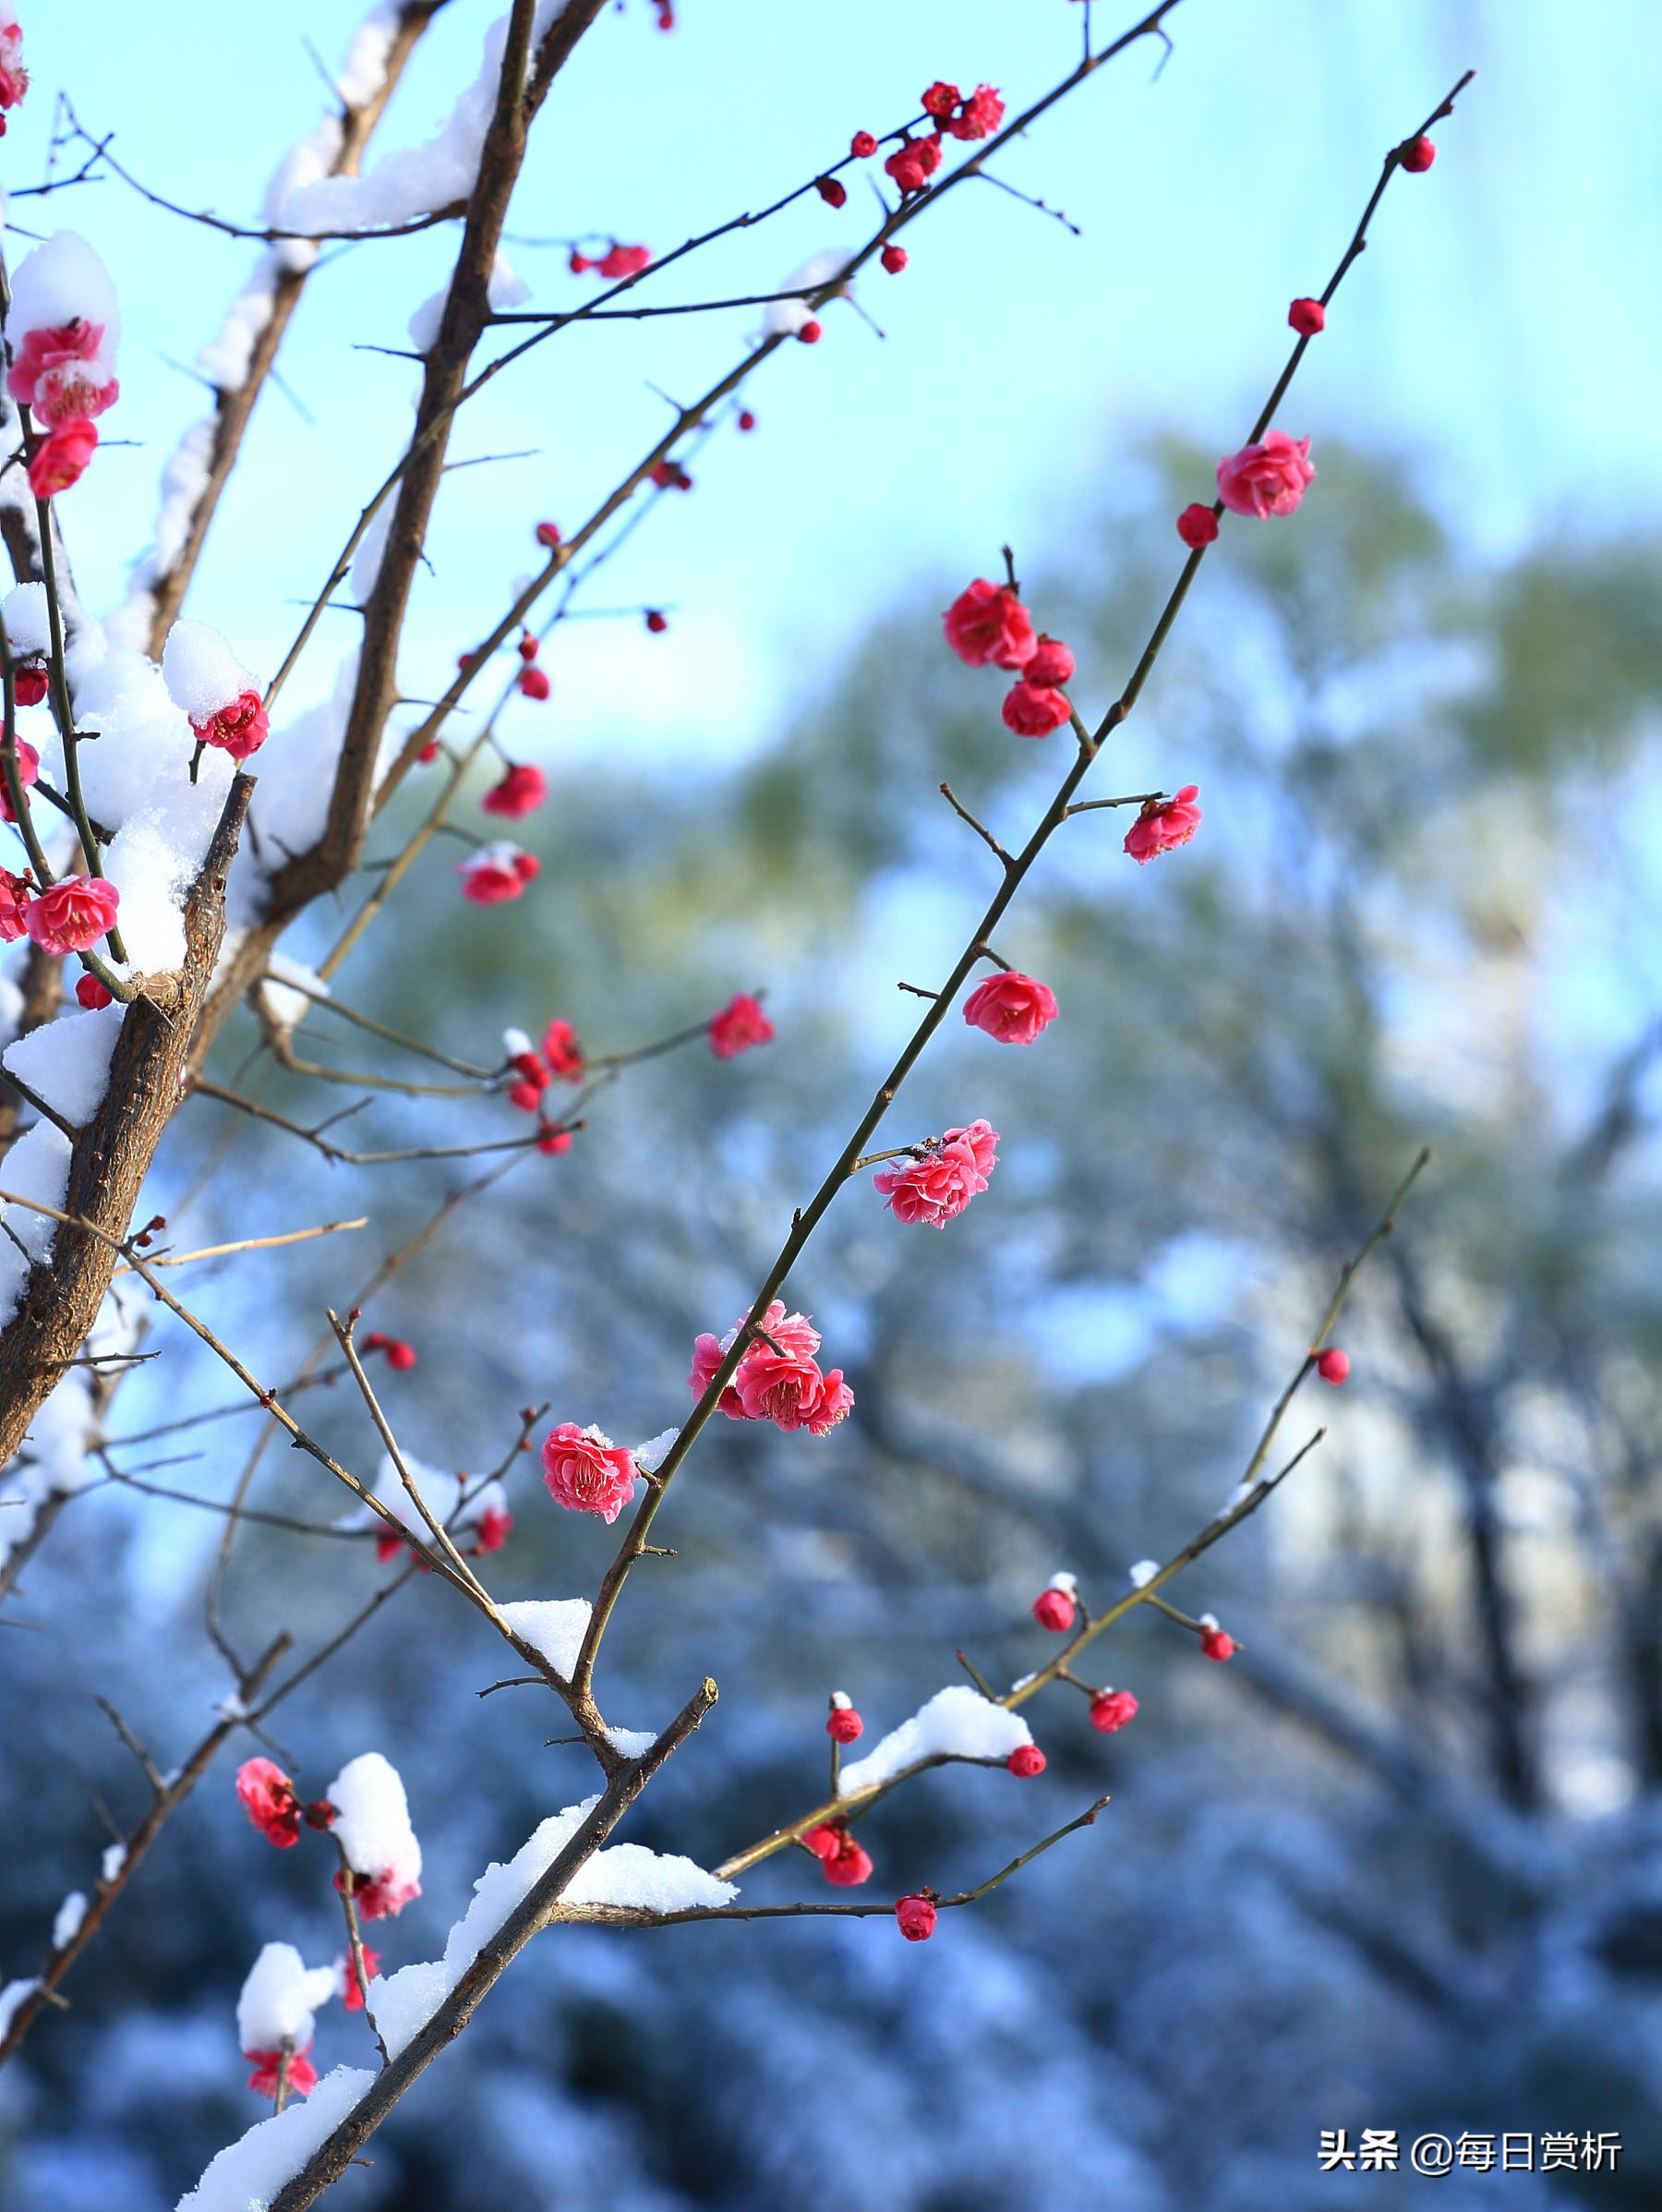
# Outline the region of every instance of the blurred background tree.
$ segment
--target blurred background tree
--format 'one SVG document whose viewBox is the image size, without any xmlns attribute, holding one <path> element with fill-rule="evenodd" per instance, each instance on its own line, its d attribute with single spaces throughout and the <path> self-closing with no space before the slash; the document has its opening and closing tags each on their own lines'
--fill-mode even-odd
<svg viewBox="0 0 1662 2212">
<path fill-rule="evenodd" d="M 1662 2055 L 1662 1493 L 1656 1478 L 1659 962 L 1654 880 L 1662 544 L 1550 542 L 1487 571 L 1451 551 L 1394 458 L 1317 444 L 1322 477 L 1296 529 L 1238 530 L 1205 581 L 1104 792 L 1198 782 L 1207 822 L 1196 844 L 1142 872 L 1120 852 L 1125 816 L 1083 816 L 1054 848 L 1000 949 L 1056 989 L 1063 1020 L 1028 1054 L 961 1030 L 923 1067 L 899 1137 L 985 1115 L 1006 1136 L 994 1190 L 945 1239 L 891 1231 L 869 1191 L 844 1196 L 792 1287 L 858 1391 L 856 1416 L 821 1444 L 717 1422 L 609 1643 L 616 1719 L 659 1721 L 707 1669 L 729 1694 L 635 1815 L 631 1835 L 715 1862 L 819 1788 L 825 1692 L 846 1687 L 881 1729 L 956 1674 L 956 1644 L 999 1683 L 1034 1664 L 1033 1592 L 1064 1564 L 1099 1601 L 1217 1511 L 1348 1255 L 1422 1142 L 1436 1157 L 1343 1325 L 1354 1380 L 1306 1413 L 1331 1435 L 1266 1510 L 1183 1581 L 1180 1602 L 1218 1611 L 1245 1649 L 1224 1670 L 1156 1617 L 1095 1648 L 1143 1711 L 1110 1741 L 1058 1689 L 1031 1711 L 1046 1775 L 932 1774 L 870 1821 L 883 1891 L 976 1880 L 1105 1787 L 1102 1821 L 917 1952 L 880 1923 L 549 1934 L 341 2189 L 343 2202 L 416 2212 L 753 2212 L 815 2201 L 881 2212 L 1026 2212 L 1080 2192 L 1119 2212 L 1374 2205 L 1649 2206 L 1662 2179 L 1662 2139 L 1644 2087 Z M 937 644 L 948 576 L 897 614 L 777 745 L 737 768 L 560 772 L 556 738 L 543 898 L 452 925 L 450 855 L 341 987 L 387 1019 L 489 1059 L 497 1029 L 567 1015 L 593 1051 L 630 1046 L 761 985 L 780 1041 L 727 1069 L 697 1051 L 645 1064 L 601 1097 L 566 1157 L 523 1156 L 371 1316 L 420 1346 L 422 1365 L 386 1391 L 403 1438 L 429 1464 L 486 1467 L 528 1402 L 629 1438 L 679 1420 L 692 1335 L 729 1326 L 909 1020 L 895 982 L 935 980 L 993 863 L 933 792 L 942 776 L 994 828 L 1022 823 L 1055 775 Z M 163 2208 L 249 2115 L 230 2025 L 236 1986 L 262 1940 L 339 1948 L 324 1896 L 241 1820 L 225 1766 L 179 1817 L 7 2087 L 0 2188 L 7 2206 Z M 114 1738 L 60 1739 L 65 1700 L 112 1689 L 153 1744 L 185 1743 L 219 1691 L 200 1609 L 218 1520 L 104 1488 L 66 1512 L 6 1638 L 8 1765 L 38 1779 L 0 1891 L 6 1970 L 22 1973 L 60 1894 L 136 1782 Z M 390 1929 L 389 1964 L 434 1954 L 473 1878 L 576 1786 L 537 1698 L 476 1696 L 500 1664 L 442 1591 L 419 1579 L 281 1718 L 309 1783 L 369 1745 L 398 1759 L 429 1855 L 426 1897 Z M 413 1227 L 471 1168 L 332 1170 L 295 1141 L 196 1104 L 169 1221 L 193 1242 L 354 1213 L 371 1189 Z M 1076 647 L 1083 701 L 1109 698 L 1173 562 L 1170 517 L 1205 465 L 1177 445 L 1151 451 L 1126 502 L 1023 585 L 1037 617 Z M 1622 2166 L 1610 2175 L 1318 2176 L 1319 2128 L 1620 2131 Z M 239 1645 L 285 1625 L 319 1637 L 386 1571 L 360 1550 L 250 1529 L 224 1595 Z M 216 1320 L 279 1376 L 370 1260 L 330 1242 L 268 1257 L 283 1315 L 241 1274 L 210 1293 Z M 493 1589 L 535 1598 L 591 1588 L 606 1537 L 550 1511 L 526 1462 Z M 165 1324 L 166 1362 L 122 1390 L 116 1436 L 226 1398 L 221 1378 Z M 224 1496 L 250 1434 L 243 1416 L 114 1459 L 200 1453 L 155 1481 Z M 336 1509 L 319 1469 L 271 1452 L 256 1502 L 319 1519 Z M 355 1144 L 432 1140 L 443 1110 L 379 1098 L 350 1124 Z M 817 1873 L 794 1853 L 747 1878 L 753 1901 L 812 1894 Z M 315 1425 L 355 1466 L 373 1457 L 359 1410 L 329 1398 Z M 319 1012 L 303 1039 L 357 1066 L 365 1041 Z M 339 2016 L 319 2027 L 321 2065 L 365 2031 Z M 187 1195 L 209 1139 L 224 1138 L 217 1179 Z M 268 1065 L 260 1096 L 316 1107 Z"/>
</svg>

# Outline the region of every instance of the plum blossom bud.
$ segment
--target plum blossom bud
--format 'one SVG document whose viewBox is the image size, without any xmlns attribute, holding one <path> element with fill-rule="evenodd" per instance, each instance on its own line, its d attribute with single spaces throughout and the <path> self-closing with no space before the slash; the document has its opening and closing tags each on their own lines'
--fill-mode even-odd
<svg viewBox="0 0 1662 2212">
<path fill-rule="evenodd" d="M 667 632 L 669 626 L 668 618 L 662 610 L 654 609 L 646 611 L 644 618 L 644 626 L 649 634 L 661 635 Z"/>
<path fill-rule="evenodd" d="M 822 199 L 833 209 L 839 209 L 845 205 L 848 198 L 846 187 L 837 178 L 825 175 L 815 181 L 815 188 Z"/>
<path fill-rule="evenodd" d="M 1034 652 L 1022 671 L 1023 680 L 1029 684 L 1043 688 L 1060 687 L 1071 681 L 1076 671 L 1075 657 L 1065 644 L 1041 633 Z"/>
<path fill-rule="evenodd" d="M 78 1003 L 87 1010 L 97 1010 L 113 1003 L 113 995 L 95 975 L 85 973 L 78 981 L 75 987 L 75 995 Z"/>
<path fill-rule="evenodd" d="M 1124 850 L 1143 866 L 1162 852 L 1173 850 L 1191 840 L 1203 816 L 1196 804 L 1198 785 L 1183 786 L 1171 800 L 1145 802 L 1124 841 Z"/>
<path fill-rule="evenodd" d="M 909 258 L 907 249 L 897 244 L 890 243 L 884 248 L 880 256 L 882 266 L 890 274 L 902 272 L 908 265 Z"/>
<path fill-rule="evenodd" d="M 482 1553 L 493 1553 L 501 1550 L 513 1526 L 513 1515 L 506 1508 L 491 1505 L 480 1516 L 476 1528 L 476 1549 Z"/>
<path fill-rule="evenodd" d="M 527 630 L 523 633 L 518 642 L 517 650 L 522 660 L 528 662 L 534 660 L 537 658 L 540 647 L 540 642 L 535 634 Z"/>
<path fill-rule="evenodd" d="M 545 701 L 550 696 L 551 685 L 548 673 L 538 666 L 528 664 L 523 667 L 516 681 L 518 689 L 524 697 L 538 702 Z"/>
<path fill-rule="evenodd" d="M 812 318 L 801 325 L 795 334 L 799 341 L 806 344 L 818 344 L 823 334 L 823 327 L 817 320 Z"/>
<path fill-rule="evenodd" d="M 944 615 L 944 631 L 948 647 L 965 664 L 975 667 L 992 664 L 1009 671 L 1022 670 L 1038 647 L 1030 615 L 1013 589 L 978 577 L 957 597 Z"/>
<path fill-rule="evenodd" d="M 545 804 L 548 793 L 547 777 L 541 768 L 528 764 L 519 764 L 508 767 L 501 780 L 483 795 L 480 804 L 485 812 L 510 818 L 521 818 Z"/>
<path fill-rule="evenodd" d="M 557 1502 L 569 1510 L 597 1513 L 609 1527 L 633 1493 L 637 1473 L 630 1452 L 617 1446 L 595 1425 L 583 1430 L 569 1420 L 557 1426 L 544 1441 L 541 1453 L 547 1488 Z"/>
<path fill-rule="evenodd" d="M 1218 461 L 1216 472 L 1219 496 L 1230 512 L 1259 519 L 1288 515 L 1296 510 L 1317 472 L 1308 460 L 1310 439 L 1295 440 L 1283 431 L 1271 430 L 1264 439 Z"/>
<path fill-rule="evenodd" d="M 821 1863 L 825 1880 L 837 1886 L 858 1886 L 870 1879 L 874 1866 L 868 1853 L 855 1842 L 845 1820 L 839 1819 L 807 1831 L 800 1840 Z"/>
<path fill-rule="evenodd" d="M 858 1740 L 863 1732 L 863 1720 L 846 1693 L 838 1691 L 832 1694 L 825 1732 L 840 1746 Z"/>
<path fill-rule="evenodd" d="M 747 408 L 741 411 L 737 419 L 737 428 L 741 432 L 747 433 L 753 431 L 756 426 L 757 418 L 753 411 Z"/>
<path fill-rule="evenodd" d="M 1019 736 L 1037 739 L 1048 736 L 1069 720 L 1071 710 L 1069 702 L 1062 691 L 1035 684 L 1024 677 L 1007 694 L 1002 706 L 1002 717 L 1007 728 Z"/>
<path fill-rule="evenodd" d="M 861 129 L 853 135 L 850 144 L 850 153 L 853 158 L 867 159 L 876 151 L 878 141 L 873 134 Z"/>
<path fill-rule="evenodd" d="M 45 662 L 40 659 L 18 661 L 15 672 L 15 697 L 19 706 L 34 706 L 45 699 L 49 686 L 49 672 Z"/>
<path fill-rule="evenodd" d="M 1200 1645 L 1203 1655 L 1209 1660 L 1222 1663 L 1228 1661 L 1239 1648 L 1235 1640 L 1226 1632 L 1222 1630 L 1214 1615 L 1207 1614 L 1199 1616 Z"/>
<path fill-rule="evenodd" d="M 776 1032 L 755 997 L 738 993 L 729 1003 L 710 1019 L 707 1033 L 711 1052 L 719 1059 L 729 1060 L 746 1051 L 774 1041 Z"/>
<path fill-rule="evenodd" d="M 1030 1743 L 1018 1746 L 1009 1755 L 1006 1762 L 1008 1771 L 1019 1779 L 1032 1778 L 1044 1771 L 1047 1764 L 1045 1754 L 1036 1744 Z"/>
<path fill-rule="evenodd" d="M 1432 141 L 1423 133 L 1404 144 L 1400 154 L 1401 166 L 1411 173 L 1419 174 L 1428 170 L 1436 158 L 1436 150 Z"/>
<path fill-rule="evenodd" d="M 1057 1572 L 1034 1603 L 1032 1613 L 1039 1625 L 1054 1633 L 1066 1633 L 1074 1626 L 1077 1612 L 1077 1579 L 1070 1572 Z"/>
<path fill-rule="evenodd" d="M 1138 1699 L 1129 1691 L 1103 1688 L 1094 1693 L 1090 1703 L 1089 1716 L 1091 1726 L 1101 1733 L 1115 1733 L 1129 1723 L 1138 1710 Z"/>
<path fill-rule="evenodd" d="M 561 545 L 561 536 L 559 526 L 551 521 L 545 520 L 536 525 L 535 534 L 536 541 L 546 550 L 555 550 Z"/>
<path fill-rule="evenodd" d="M 914 1942 L 926 1940 L 933 1935 L 937 1921 L 937 1906 L 933 1895 L 928 1892 L 920 1892 L 897 1899 L 895 1909 L 897 1921 L 900 1932 L 907 1940 Z"/>
<path fill-rule="evenodd" d="M 39 774 L 39 755 L 37 749 L 19 738 L 16 743 L 16 761 L 18 781 L 25 792 L 37 782 Z M 18 817 L 12 803 L 9 790 L 4 780 L 0 779 L 0 816 L 8 822 L 15 822 Z"/>
<path fill-rule="evenodd" d="M 584 1056 L 572 1024 L 564 1019 L 554 1019 L 548 1024 L 542 1042 L 542 1053 L 549 1073 L 553 1078 L 575 1083 L 581 1082 L 584 1067 Z"/>
<path fill-rule="evenodd" d="M 1317 1358 L 1317 1372 L 1323 1381 L 1334 1386 L 1344 1384 L 1351 1372 L 1351 1362 L 1348 1353 L 1336 1347 L 1329 1347 L 1322 1350 Z"/>
<path fill-rule="evenodd" d="M 365 2010 L 366 2000 L 364 1984 L 359 1980 L 355 1959 L 349 1955 L 339 1962 L 342 1976 L 341 1993 L 343 2009 L 349 2012 Z M 379 1955 L 367 1944 L 361 1947 L 365 1972 L 372 1980 L 379 1971 Z"/>
<path fill-rule="evenodd" d="M 90 949 L 114 924 L 120 897 L 114 886 L 100 876 L 77 876 L 65 877 L 29 904 L 24 923 L 31 940 L 48 954 L 62 955 Z"/>
<path fill-rule="evenodd" d="M 1001 1042 L 1024 1046 L 1032 1043 L 1057 1013 L 1057 1001 L 1047 985 L 1015 972 L 1000 972 L 983 981 L 970 995 L 964 1006 L 965 1021 Z"/>
<path fill-rule="evenodd" d="M 1177 519 L 1176 527 L 1182 541 L 1193 551 L 1213 543 L 1219 536 L 1220 521 L 1211 507 L 1199 502 L 1193 502 L 1183 510 Z"/>
<path fill-rule="evenodd" d="M 1288 321 L 1291 328 L 1301 336 L 1312 336 L 1323 331 L 1326 323 L 1325 308 L 1320 301 L 1313 297 L 1302 296 L 1294 299 L 1289 308 Z"/>
</svg>

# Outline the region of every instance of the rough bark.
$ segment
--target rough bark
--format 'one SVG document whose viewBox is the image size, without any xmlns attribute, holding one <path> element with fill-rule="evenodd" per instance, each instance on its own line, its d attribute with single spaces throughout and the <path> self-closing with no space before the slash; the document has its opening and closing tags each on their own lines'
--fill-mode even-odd
<svg viewBox="0 0 1662 2212">
<path fill-rule="evenodd" d="M 48 1260 L 33 1266 L 17 1312 L 0 1333 L 0 1464 L 19 1449 L 37 1408 L 66 1371 L 92 1326 L 119 1256 L 115 1244 L 129 1232 L 133 1211 L 161 1139 L 182 1095 L 191 1038 L 223 942 L 226 878 L 253 787 L 253 778 L 236 776 L 216 833 L 186 904 L 187 957 L 179 973 L 145 978 L 122 1023 L 102 1102 L 75 1142 L 64 1212 L 77 1219 L 58 1226 Z"/>
</svg>

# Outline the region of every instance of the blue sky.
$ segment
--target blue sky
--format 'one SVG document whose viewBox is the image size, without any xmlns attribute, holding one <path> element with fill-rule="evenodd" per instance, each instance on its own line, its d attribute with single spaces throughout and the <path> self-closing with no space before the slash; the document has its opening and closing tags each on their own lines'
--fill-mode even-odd
<svg viewBox="0 0 1662 2212">
<path fill-rule="evenodd" d="M 660 600 L 675 611 L 668 637 L 594 623 L 562 642 L 552 709 L 520 708 L 525 750 L 634 756 L 680 768 L 765 743 L 887 605 L 987 568 L 1008 537 L 1031 570 L 1064 556 L 1070 528 L 1114 489 L 1146 431 L 1171 423 L 1223 450 L 1236 443 L 1284 352 L 1286 300 L 1322 283 L 1384 151 L 1467 66 L 1478 70 L 1428 176 L 1400 182 L 1283 417 L 1296 434 L 1343 433 L 1383 446 L 1480 552 L 1499 555 L 1541 531 L 1601 531 L 1653 512 L 1662 451 L 1654 392 L 1662 294 L 1656 280 L 1662 52 L 1645 0 L 1613 0 L 1596 27 L 1546 0 L 1182 0 L 1165 67 L 1148 46 L 1098 76 L 1002 160 L 1006 177 L 1068 211 L 1080 238 L 990 187 L 970 187 L 910 233 L 911 268 L 860 286 L 886 338 L 835 308 L 817 349 L 789 347 L 755 380 L 756 435 L 720 440 L 613 572 L 600 602 Z M 1082 11 L 1067 0 L 684 1 L 677 31 L 660 36 L 643 0 L 598 24 L 545 112 L 513 222 L 519 237 L 599 230 L 658 248 L 776 193 L 843 150 L 853 128 L 897 123 L 936 74 L 1029 100 L 1076 54 Z M 36 182 L 57 86 L 143 179 L 187 203 L 248 217 L 278 157 L 315 120 L 321 86 L 304 41 L 334 62 L 361 10 L 350 0 L 250 1 L 206 19 L 199 0 L 154 0 L 141 13 L 89 1 L 23 11 L 35 91 L 0 152 L 10 183 Z M 450 232 L 358 248 L 319 272 L 283 364 L 292 400 L 271 392 L 189 610 L 219 623 L 251 666 L 270 667 L 407 422 L 410 366 L 353 346 L 403 344 L 408 314 L 440 281 Z M 435 682 L 504 600 L 539 514 L 576 520 L 659 431 L 662 389 L 689 396 L 737 357 L 754 315 L 574 330 L 500 381 L 458 429 L 457 457 L 536 446 L 535 457 L 452 477 L 404 675 L 413 691 Z M 148 531 L 157 467 L 201 399 L 184 372 L 259 250 L 164 215 L 109 181 L 54 203 L 108 258 L 124 298 L 123 404 L 105 427 L 138 445 L 107 453 L 65 510 L 88 598 L 107 604 Z M 813 249 L 861 236 L 872 203 L 861 187 L 839 215 L 813 202 L 664 278 L 661 297 L 768 288 Z M 473 73 L 490 6 L 451 0 L 377 143 L 418 141 Z M 514 248 L 539 306 L 584 296 L 557 249 Z M 327 687 L 328 649 L 302 669 L 295 703 Z M 1097 0 L 1098 38 L 1123 16 Z"/>
</svg>

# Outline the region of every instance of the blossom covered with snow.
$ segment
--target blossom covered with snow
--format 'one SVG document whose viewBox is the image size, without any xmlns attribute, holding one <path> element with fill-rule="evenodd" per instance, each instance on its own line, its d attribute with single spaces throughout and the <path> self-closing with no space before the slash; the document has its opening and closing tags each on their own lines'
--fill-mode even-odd
<svg viewBox="0 0 1662 2212">
<path fill-rule="evenodd" d="M 498 840 L 478 849 L 456 865 L 464 896 L 476 903 L 489 905 L 517 899 L 540 871 L 538 859 L 509 840 Z"/>
<path fill-rule="evenodd" d="M 1062 1571 L 1054 1576 L 1032 1607 L 1033 1615 L 1040 1626 L 1054 1633 L 1067 1633 L 1074 1625 L 1078 1608 L 1077 1579 L 1070 1572 Z"/>
<path fill-rule="evenodd" d="M 767 1420 L 789 1433 L 802 1429 L 822 1437 L 851 1411 L 855 1398 L 839 1368 L 823 1372 L 815 1360 L 822 1338 L 806 1315 L 788 1313 L 782 1300 L 775 1299 L 765 1311 L 756 1336 L 717 1401 L 717 1409 L 732 1420 Z M 721 1340 L 705 1332 L 695 1340 L 689 1386 L 694 1399 L 702 1398 L 746 1322 L 743 1316 Z"/>
<path fill-rule="evenodd" d="M 94 417 L 114 403 L 120 392 L 114 367 L 120 323 L 114 285 L 99 256 L 80 235 L 65 229 L 53 234 L 20 260 L 11 279 L 11 303 L 6 328 L 13 359 L 6 380 L 8 393 L 51 429 Z M 4 63 L 4 32 L 0 30 L 0 69 Z"/>
<path fill-rule="evenodd" d="M 162 668 L 169 696 L 185 713 L 198 743 L 222 749 L 237 762 L 259 749 L 270 731 L 267 713 L 259 690 L 220 634 L 205 623 L 183 619 L 174 623 L 163 647 Z"/>
<path fill-rule="evenodd" d="M 885 1195 L 889 1208 L 901 1222 L 941 1227 L 963 1212 L 973 1198 L 985 1191 L 996 1160 L 998 1135 L 983 1118 L 949 1130 L 939 1140 L 932 1139 L 909 1149 L 911 1156 L 907 1166 L 878 1173 L 873 1179 L 875 1190 Z"/>
<path fill-rule="evenodd" d="M 275 2096 L 282 2079 L 292 2095 L 305 2096 L 316 2085 L 317 2073 L 305 2057 L 313 2041 L 316 2010 L 338 1993 L 335 1967 L 307 1968 L 297 1950 L 284 1941 L 265 1944 L 242 1986 L 235 2012 L 240 2049 L 256 2063 L 248 2086 L 260 2094 Z"/>
<path fill-rule="evenodd" d="M 569 1510 L 595 1512 L 610 1526 L 632 1494 L 637 1473 L 631 1452 L 617 1446 L 596 1426 L 582 1428 L 569 1420 L 558 1425 L 544 1441 L 541 1454 L 547 1488 L 557 1502 Z"/>
<path fill-rule="evenodd" d="M 421 1892 L 422 1852 L 410 1822 L 406 1797 L 399 1773 L 381 1754 L 370 1751 L 347 1762 L 329 1786 L 325 1796 L 337 1811 L 332 1831 L 355 1879 L 354 1892 L 358 1916 L 364 1922 L 396 1915 Z M 335 1887 L 344 1888 L 343 1875 L 336 1874 Z"/>
</svg>

